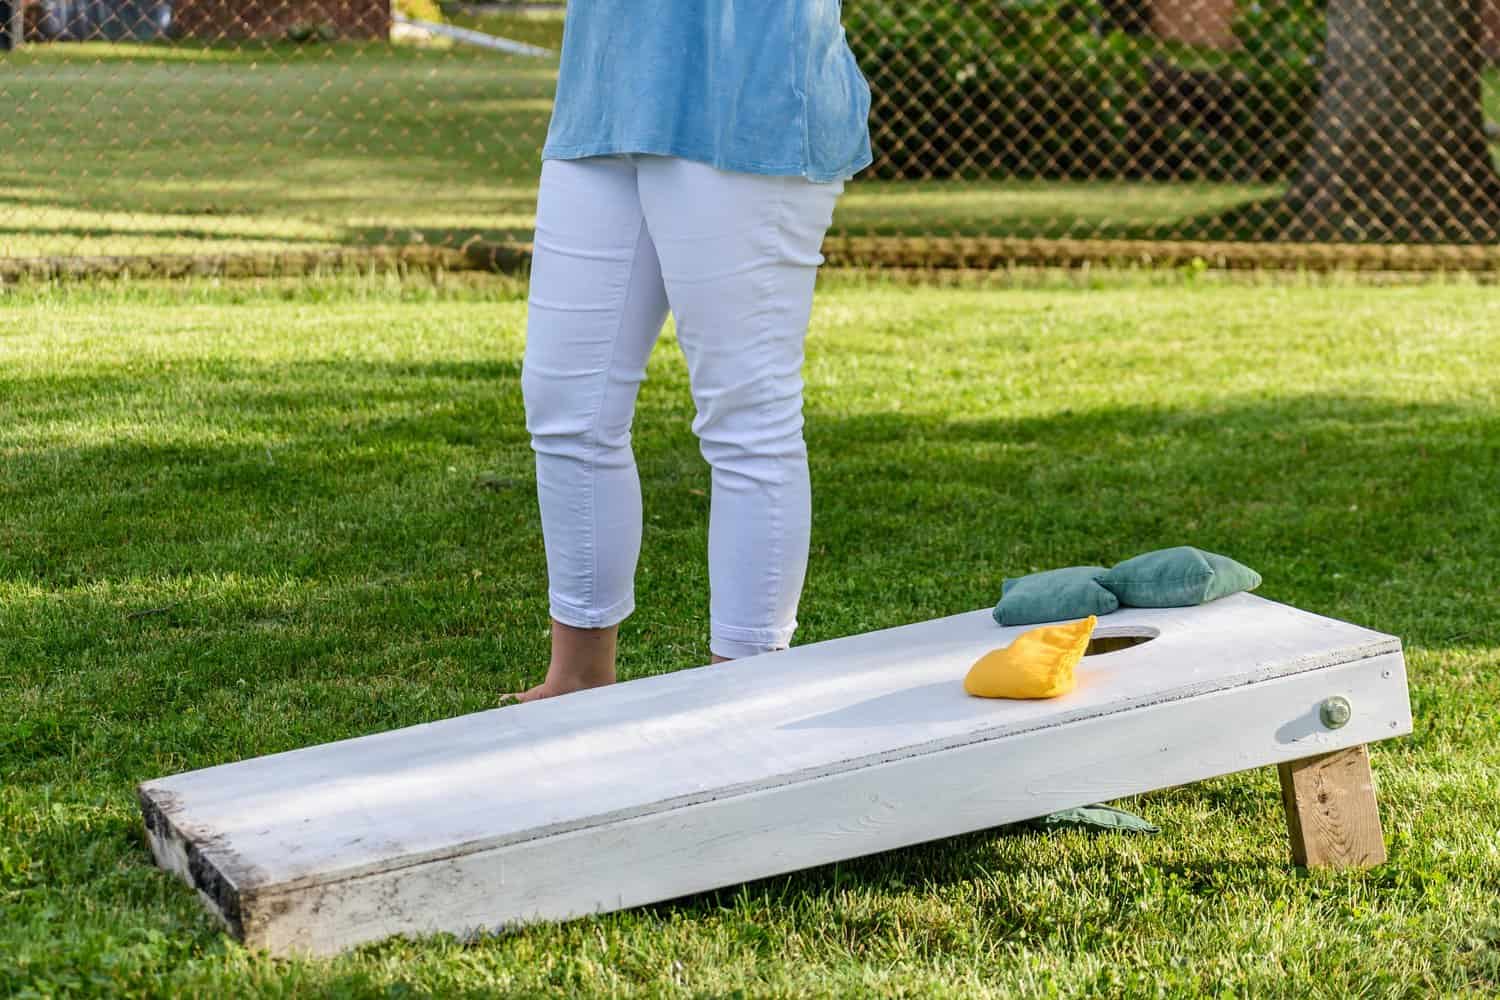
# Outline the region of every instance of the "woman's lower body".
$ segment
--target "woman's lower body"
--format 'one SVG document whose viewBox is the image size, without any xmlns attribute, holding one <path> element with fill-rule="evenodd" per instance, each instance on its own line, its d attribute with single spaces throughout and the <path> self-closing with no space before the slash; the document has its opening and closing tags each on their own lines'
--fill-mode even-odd
<svg viewBox="0 0 1500 1000">
<path fill-rule="evenodd" d="M 729 172 L 675 157 L 624 155 L 544 161 L 539 192 L 522 386 L 536 469 L 548 570 L 550 614 L 565 631 L 610 630 L 631 613 L 642 528 L 641 488 L 631 447 L 632 418 L 647 359 L 670 310 L 686 360 L 696 412 L 692 426 L 712 473 L 709 532 L 710 649 L 716 658 L 736 658 L 785 647 L 792 638 L 807 563 L 811 505 L 802 411 L 803 349 L 822 241 L 843 183 L 813 183 L 804 178 Z M 565 669 L 554 641 L 553 672 Z"/>
</svg>

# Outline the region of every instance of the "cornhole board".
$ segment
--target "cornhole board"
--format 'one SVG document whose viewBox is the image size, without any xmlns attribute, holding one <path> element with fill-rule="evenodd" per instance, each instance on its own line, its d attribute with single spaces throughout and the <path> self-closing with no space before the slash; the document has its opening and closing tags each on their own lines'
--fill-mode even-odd
<svg viewBox="0 0 1500 1000">
<path fill-rule="evenodd" d="M 1399 639 L 1243 593 L 1194 609 L 1124 610 L 1103 618 L 1073 693 L 1046 701 L 987 700 L 966 696 L 961 681 L 972 661 L 1023 631 L 997 626 L 986 609 L 264 757 L 144 782 L 138 789 L 150 846 L 159 864 L 187 880 L 236 937 L 273 953 L 325 954 L 392 934 L 491 930 L 620 909 L 1261 766 L 1279 765 L 1295 859 L 1310 864 L 1372 864 L 1385 857 L 1364 745 L 1412 730 L 1404 662 Z"/>
</svg>

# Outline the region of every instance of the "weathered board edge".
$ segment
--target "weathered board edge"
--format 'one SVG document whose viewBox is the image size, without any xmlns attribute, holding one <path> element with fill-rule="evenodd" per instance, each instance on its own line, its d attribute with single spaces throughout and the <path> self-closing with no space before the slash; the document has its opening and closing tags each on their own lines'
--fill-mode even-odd
<svg viewBox="0 0 1500 1000">
<path fill-rule="evenodd" d="M 657 902 L 704 890 L 710 885 L 637 892 L 604 906 L 464 925 L 388 927 L 374 933 L 356 932 L 310 942 L 304 933 L 288 937 L 285 926 L 302 911 L 328 916 L 339 912 L 338 893 L 362 893 L 380 899 L 380 910 L 397 906 L 403 869 L 388 869 L 345 880 L 256 895 L 254 905 L 268 907 L 264 919 L 254 920 L 252 938 L 245 944 L 276 954 L 328 955 L 360 943 L 402 933 L 457 933 L 461 936 L 506 931 L 542 920 L 562 920 Z M 682 830 L 705 811 L 758 813 L 766 794 L 821 794 L 819 801 L 836 801 L 826 782 L 847 786 L 871 783 L 872 768 L 839 772 L 799 787 L 770 788 L 730 799 L 696 802 L 668 813 L 650 813 L 605 826 L 570 830 L 557 836 L 510 844 L 450 859 L 456 866 L 481 864 L 499 857 L 558 849 L 581 859 L 596 855 L 595 842 L 617 843 L 624 830 L 652 827 L 682 838 Z M 1367 693 L 1388 683 L 1396 686 L 1383 695 L 1395 719 L 1363 711 L 1353 725 L 1322 733 L 1316 751 L 1321 753 L 1406 735 L 1413 731 L 1404 655 L 1384 653 L 1380 671 L 1359 671 L 1357 661 L 1339 666 L 1328 680 L 1346 690 L 1358 686 Z M 1292 742 L 1250 759 L 1236 749 L 1210 745 L 1209 753 L 1171 756 L 1164 780 L 1132 771 L 1109 790 L 1112 798 L 1181 786 L 1223 775 L 1278 765 L 1305 755 L 1310 748 Z M 728 885 L 965 833 L 1101 799 L 1050 780 L 1028 787 L 1028 807 L 982 823 L 922 836 L 815 860 L 781 858 L 775 865 L 713 884 Z M 1023 741 L 1047 740 L 1054 735 L 1069 735 L 1070 743 L 1083 733 L 1111 734 L 1127 721 L 1119 716 L 1165 709 L 1178 722 L 1189 717 L 1188 699 L 1036 729 L 1018 736 Z M 1320 685 L 1304 672 L 1272 679 L 1272 685 L 1303 692 L 1301 701 L 1290 699 L 1301 717 L 1317 718 L 1317 703 L 1307 701 L 1305 689 Z M 1198 699 L 1219 702 L 1246 697 L 1244 686 L 1207 692 Z M 1205 714 L 1205 733 L 1217 734 L 1219 711 Z M 947 752 L 967 756 L 983 749 L 978 745 L 953 747 Z M 912 758 L 887 761 L 899 768 L 917 764 Z M 639 843 L 657 843 L 657 836 L 637 837 Z M 518 864 L 518 870 L 528 871 L 535 862 Z M 1256 720 L 1267 725 L 1285 717 Z M 569 867 L 570 881 L 581 878 Z M 1112 753 L 1107 766 L 1119 766 Z M 862 798 L 845 793 L 844 800 Z"/>
<path fill-rule="evenodd" d="M 135 788 L 145 827 L 149 849 L 160 867 L 176 874 L 197 892 L 209 910 L 218 917 L 232 935 L 241 940 L 245 938 L 241 894 L 237 886 L 206 853 L 201 845 L 183 833 L 170 819 L 171 797 L 169 792 L 148 787 L 150 783 L 141 783 Z"/>
<path fill-rule="evenodd" d="M 470 840 L 437 849 L 330 870 L 289 880 L 245 885 L 242 889 L 264 898 L 289 892 L 452 859 L 597 827 L 603 827 L 643 816 L 664 813 L 698 804 L 771 790 L 892 762 L 941 753 L 957 748 L 1001 740 L 1079 722 L 1121 714 L 1291 676 L 1363 662 L 1388 655 L 1403 656 L 1400 639 L 1377 634 L 1367 643 L 1292 661 L 1298 669 L 1247 672 L 1232 678 L 1232 683 L 1209 686 L 1194 684 L 1152 692 L 1147 696 L 1116 703 L 1101 711 L 1096 707 L 1021 725 L 1004 726 L 902 747 L 764 778 L 689 794 L 530 829 L 518 833 Z"/>
</svg>

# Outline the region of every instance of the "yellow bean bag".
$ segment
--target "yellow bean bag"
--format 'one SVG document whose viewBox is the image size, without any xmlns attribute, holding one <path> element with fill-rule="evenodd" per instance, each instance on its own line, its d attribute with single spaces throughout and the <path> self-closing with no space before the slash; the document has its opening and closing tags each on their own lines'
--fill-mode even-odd
<svg viewBox="0 0 1500 1000">
<path fill-rule="evenodd" d="M 1091 615 L 1080 621 L 1031 629 L 1018 636 L 1008 646 L 988 652 L 973 664 L 964 681 L 965 691 L 977 697 L 1027 699 L 1050 698 L 1068 693 L 1076 687 L 1074 668 L 1084 654 L 1097 621 L 1096 616 Z"/>
</svg>

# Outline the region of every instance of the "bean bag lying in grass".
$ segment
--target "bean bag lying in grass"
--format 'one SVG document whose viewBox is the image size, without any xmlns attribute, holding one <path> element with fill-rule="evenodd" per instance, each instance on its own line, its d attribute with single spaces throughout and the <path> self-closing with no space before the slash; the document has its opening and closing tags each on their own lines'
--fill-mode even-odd
<svg viewBox="0 0 1500 1000">
<path fill-rule="evenodd" d="M 1139 816 L 1109 805 L 1095 804 L 1061 811 L 1011 825 L 1017 828 L 1047 832 L 1060 829 L 1081 828 L 1155 834 L 1160 832 L 1160 828 Z"/>
</svg>

